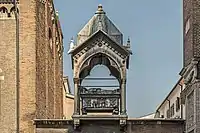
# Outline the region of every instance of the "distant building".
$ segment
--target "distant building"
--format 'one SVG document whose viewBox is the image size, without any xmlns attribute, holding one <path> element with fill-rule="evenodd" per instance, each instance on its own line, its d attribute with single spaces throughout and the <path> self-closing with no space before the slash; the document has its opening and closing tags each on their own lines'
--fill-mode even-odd
<svg viewBox="0 0 200 133">
<path fill-rule="evenodd" d="M 172 119 L 185 119 L 185 109 L 184 105 L 181 105 L 181 100 L 180 96 L 182 91 L 183 91 L 184 87 L 183 80 L 181 77 L 176 84 L 172 89 L 165 99 L 164 100 L 157 109 L 156 111 L 155 118 L 159 118 Z"/>
<path fill-rule="evenodd" d="M 155 113 L 151 113 L 146 115 L 145 115 L 138 118 L 139 119 L 151 119 L 155 118 Z"/>
<path fill-rule="evenodd" d="M 63 82 L 64 80 L 63 84 L 64 82 L 63 89 L 63 114 L 64 112 L 63 117 L 65 119 L 72 119 L 71 115 L 72 117 L 74 110 L 74 96 L 71 92 L 71 87 L 70 89 L 69 81 L 68 77 L 64 77 L 63 80 L 64 78 Z"/>
</svg>

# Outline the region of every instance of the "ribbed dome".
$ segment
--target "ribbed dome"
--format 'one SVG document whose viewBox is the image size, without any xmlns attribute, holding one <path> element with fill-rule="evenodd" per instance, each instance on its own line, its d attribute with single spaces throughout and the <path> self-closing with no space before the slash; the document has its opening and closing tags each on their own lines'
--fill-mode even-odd
<svg viewBox="0 0 200 133">
<path fill-rule="evenodd" d="M 84 27 L 78 34 L 77 43 L 78 45 L 85 41 L 87 39 L 93 34 L 99 30 L 101 30 L 108 34 L 113 40 L 122 45 L 123 41 L 123 36 L 122 34 L 112 22 L 106 15 L 106 14 L 103 10 L 102 5 L 100 5 L 99 4 L 98 9 L 95 14 Z"/>
</svg>

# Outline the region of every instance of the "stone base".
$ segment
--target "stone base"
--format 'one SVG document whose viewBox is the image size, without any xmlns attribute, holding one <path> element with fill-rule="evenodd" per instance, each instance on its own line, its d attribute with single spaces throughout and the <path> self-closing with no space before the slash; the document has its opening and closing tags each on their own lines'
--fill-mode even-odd
<svg viewBox="0 0 200 133">
<path fill-rule="evenodd" d="M 131 133 L 183 133 L 184 131 L 184 120 L 176 120 L 156 119 L 128 119 L 124 131 L 121 130 L 119 120 L 121 119 L 112 120 L 104 119 L 100 120 L 96 119 L 90 119 L 90 121 L 87 117 L 87 120 L 80 120 L 80 128 L 79 128 L 75 130 L 73 126 L 74 124 L 72 120 L 35 120 L 36 129 L 36 133 L 124 133 L 122 132 Z"/>
</svg>

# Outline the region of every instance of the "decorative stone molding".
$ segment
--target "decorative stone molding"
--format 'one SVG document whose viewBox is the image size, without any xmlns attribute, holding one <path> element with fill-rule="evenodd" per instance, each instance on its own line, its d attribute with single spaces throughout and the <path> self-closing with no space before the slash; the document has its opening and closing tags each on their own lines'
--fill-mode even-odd
<svg viewBox="0 0 200 133">
<path fill-rule="evenodd" d="M 73 120 L 74 124 L 74 128 L 75 130 L 79 129 L 80 125 L 80 119 L 78 118 L 74 118 Z"/>
<path fill-rule="evenodd" d="M 125 131 L 125 129 L 127 125 L 127 118 L 121 118 L 120 121 L 120 129 L 121 131 Z"/>
<path fill-rule="evenodd" d="M 124 78 L 122 79 L 121 80 L 121 84 L 126 84 L 126 79 Z"/>
<path fill-rule="evenodd" d="M 61 120 L 57 119 L 35 119 L 33 124 L 36 125 L 37 128 L 44 128 L 42 127 L 49 128 L 63 128 L 63 126 L 70 125 L 74 124 L 72 123 L 74 122 L 70 120 L 66 120 L 60 119 Z"/>
<path fill-rule="evenodd" d="M 40 0 L 38 1 L 42 3 L 42 4 L 46 4 L 47 0 Z"/>
<path fill-rule="evenodd" d="M 193 59 L 189 65 L 185 68 L 184 69 L 181 73 L 181 75 L 184 79 L 184 84 L 188 85 L 189 84 L 194 83 L 197 78 L 197 73 L 198 75 L 197 71 L 198 73 L 197 66 L 197 65 L 199 61 L 194 59 Z"/>
<path fill-rule="evenodd" d="M 0 4 L 13 4 L 13 0 L 0 0 Z M 19 4 L 19 0 L 16 0 L 17 4 Z"/>
<path fill-rule="evenodd" d="M 15 17 L 15 7 L 11 6 L 0 6 L 0 19 L 14 19 Z M 18 14 L 19 12 L 19 10 L 17 9 Z"/>
<path fill-rule="evenodd" d="M 91 51 L 93 53 L 97 53 L 99 51 L 103 51 L 105 54 L 106 52 L 109 53 L 110 55 L 114 55 L 115 59 L 116 58 L 116 54 L 117 55 L 119 59 L 117 60 L 125 59 L 125 56 L 121 54 L 118 50 L 114 48 L 110 45 L 109 44 L 108 42 L 102 41 L 98 41 L 101 39 L 98 39 L 96 40 L 89 45 L 85 48 L 75 55 L 73 56 L 77 59 L 78 59 L 82 56 L 87 53 L 88 55 Z M 109 51 L 107 50 L 110 49 Z"/>
<path fill-rule="evenodd" d="M 80 79 L 78 78 L 74 78 L 74 84 L 79 84 L 80 83 Z"/>
</svg>

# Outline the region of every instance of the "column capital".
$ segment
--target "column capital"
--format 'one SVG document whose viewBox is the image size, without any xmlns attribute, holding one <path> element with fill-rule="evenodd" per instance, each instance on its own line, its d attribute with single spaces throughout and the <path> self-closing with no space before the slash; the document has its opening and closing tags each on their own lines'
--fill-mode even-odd
<svg viewBox="0 0 200 133">
<path fill-rule="evenodd" d="M 121 80 L 121 84 L 126 84 L 126 78 L 122 78 Z"/>
<path fill-rule="evenodd" d="M 74 78 L 73 81 L 74 79 L 74 84 L 79 84 L 80 80 L 80 78 Z"/>
</svg>

